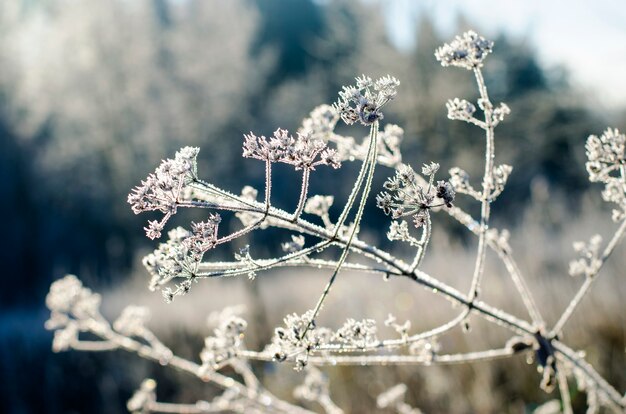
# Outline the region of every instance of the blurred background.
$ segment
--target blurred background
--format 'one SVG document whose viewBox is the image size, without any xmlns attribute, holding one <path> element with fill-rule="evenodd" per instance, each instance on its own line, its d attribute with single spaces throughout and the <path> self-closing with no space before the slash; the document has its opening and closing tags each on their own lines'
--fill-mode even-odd
<svg viewBox="0 0 626 414">
<path fill-rule="evenodd" d="M 210 398 L 216 391 L 183 375 L 123 353 L 51 353 L 52 334 L 42 328 L 48 314 L 43 303 L 50 283 L 67 273 L 76 273 L 87 286 L 103 294 L 104 314 L 114 318 L 127 303 L 145 304 L 153 308 L 154 330 L 179 354 L 197 359 L 207 327 L 205 316 L 221 307 L 241 303 L 256 320 L 247 340 L 250 347 L 260 347 L 285 314 L 311 309 L 328 276 L 324 273 L 272 273 L 250 280 L 207 281 L 170 306 L 147 290 L 148 274 L 140 265 L 141 257 L 156 246 L 141 231 L 147 217 L 133 215 L 125 200 L 129 190 L 182 145 L 200 146 L 199 171 L 204 179 L 238 193 L 245 183 L 262 188 L 262 165 L 240 157 L 243 133 L 269 134 L 279 126 L 294 131 L 315 106 L 335 101 L 339 88 L 360 74 L 396 76 L 402 83 L 397 99 L 386 108 L 384 120 L 404 127 L 403 160 L 415 167 L 437 160 L 445 171 L 457 165 L 479 178 L 482 168 L 483 139 L 475 128 L 445 119 L 447 98 L 477 98 L 470 72 L 441 68 L 432 52 L 459 31 L 471 28 L 496 42 L 494 53 L 486 60 L 485 77 L 494 102 L 506 101 L 513 113 L 497 130 L 497 162 L 515 166 L 507 188 L 494 206 L 494 223 L 511 230 L 513 248 L 548 323 L 554 323 L 581 282 L 566 275 L 568 261 L 574 258 L 571 241 L 588 240 L 593 233 L 611 234 L 610 208 L 599 201 L 600 186 L 589 185 L 584 167 L 584 142 L 589 133 L 599 134 L 608 126 L 626 129 L 626 8 L 618 2 L 530 2 L 382 0 L 378 1 L 310 0 L 145 0 L 139 1 L 15 0 L 0 2 L 0 213 L 6 219 L 0 252 L 4 288 L 0 290 L 0 413 L 124 413 L 127 399 L 147 375 L 157 379 L 159 400 L 187 402 Z M 458 367 L 328 368 L 335 401 L 348 412 L 371 412 L 376 395 L 400 381 L 410 386 L 406 401 L 430 413 L 530 412 L 542 402 L 555 397 L 538 390 L 539 377 L 534 367 L 517 360 Z M 567 342 L 586 351 L 590 361 L 619 390 L 626 389 L 625 248 L 620 246 L 565 332 Z M 453 312 L 445 301 L 404 281 L 383 282 L 374 277 L 345 274 L 321 318 L 328 325 L 338 325 L 347 317 L 384 319 L 388 311 L 413 322 L 414 329 L 426 329 L 447 320 Z M 472 266 L 476 241 L 444 215 L 438 215 L 425 269 L 464 291 L 470 285 L 466 269 Z M 507 334 L 475 320 L 471 333 L 454 332 L 441 341 L 445 352 L 501 346 Z M 500 264 L 491 256 L 485 281 L 485 300 L 526 317 Z M 323 184 L 332 178 L 338 206 L 351 187 L 358 165 L 347 165 L 338 171 L 318 171 L 312 180 L 313 193 L 329 194 Z M 254 367 L 275 394 L 290 399 L 293 386 L 303 380 L 289 368 L 267 364 Z M 411 253 L 385 239 L 388 217 L 371 207 L 364 222 L 361 236 L 403 256 Z M 300 178 L 287 169 L 278 171 L 275 204 L 289 207 L 297 196 Z M 259 256 L 272 255 L 280 248 L 274 235 L 260 231 L 237 243 L 251 243 Z M 586 403 L 584 394 L 572 393 L 577 411 Z M 375 189 L 393 172 L 380 168 Z M 348 134 L 365 137 L 367 129 L 354 126 Z M 229 258 L 232 250 L 214 253 Z"/>
</svg>

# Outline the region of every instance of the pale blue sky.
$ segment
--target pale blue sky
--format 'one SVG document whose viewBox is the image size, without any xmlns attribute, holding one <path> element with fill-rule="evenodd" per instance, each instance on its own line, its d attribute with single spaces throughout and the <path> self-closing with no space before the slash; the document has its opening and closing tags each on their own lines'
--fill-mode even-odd
<svg viewBox="0 0 626 414">
<path fill-rule="evenodd" d="M 585 90 L 596 90 L 595 105 L 610 107 L 626 106 L 626 0 L 507 0 L 381 0 L 388 12 L 387 17 L 392 39 L 399 47 L 410 48 L 414 39 L 414 24 L 422 13 L 433 15 L 437 26 L 444 35 L 453 36 L 457 17 L 461 13 L 474 23 L 485 36 L 492 36 L 501 31 L 526 39 L 538 49 L 541 62 L 548 67 L 561 63 L 571 72 L 573 82 Z"/>
</svg>

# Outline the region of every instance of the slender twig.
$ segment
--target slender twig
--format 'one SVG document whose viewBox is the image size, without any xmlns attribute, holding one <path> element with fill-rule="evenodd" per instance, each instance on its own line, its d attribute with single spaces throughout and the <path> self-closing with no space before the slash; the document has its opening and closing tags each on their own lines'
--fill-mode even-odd
<svg viewBox="0 0 626 414">
<path fill-rule="evenodd" d="M 502 246 L 494 240 L 488 238 L 487 242 L 489 246 L 498 256 L 504 264 L 515 285 L 530 316 L 537 327 L 545 326 L 545 322 L 529 288 L 526 283 L 524 278 L 511 252 L 510 246 Z M 446 209 L 446 212 L 466 227 L 471 232 L 476 235 L 480 235 L 479 224 L 471 216 L 458 207 L 455 206 L 450 209 Z"/>
<path fill-rule="evenodd" d="M 620 393 L 612 386 L 582 357 L 576 352 L 558 340 L 553 340 L 551 343 L 554 349 L 565 359 L 572 363 L 588 380 L 597 385 L 597 391 L 604 395 L 614 408 L 619 408 L 620 411 L 626 411 L 626 402 Z"/>
<path fill-rule="evenodd" d="M 410 272 L 413 273 L 420 265 L 425 255 L 426 249 L 428 245 L 431 235 L 431 229 L 432 225 L 430 215 L 431 214 L 427 213 L 425 222 L 422 229 L 422 234 L 419 241 L 418 241 L 416 254 L 410 268 Z"/>
<path fill-rule="evenodd" d="M 357 352 L 378 351 L 381 349 L 389 349 L 408 346 L 413 343 L 423 340 L 439 336 L 449 331 L 460 324 L 468 315 L 469 311 L 466 307 L 464 311 L 448 322 L 433 329 L 400 339 L 393 339 L 378 341 L 362 346 L 343 344 L 335 344 L 323 345 L 312 350 L 312 352 L 324 352 L 328 351 L 347 352 Z"/>
<path fill-rule="evenodd" d="M 441 365 L 451 365 L 500 359 L 508 358 L 515 354 L 515 351 L 510 348 L 492 349 L 491 350 L 456 354 L 433 354 L 427 357 L 419 355 L 361 355 L 357 356 L 347 355 L 317 356 L 309 356 L 308 360 L 311 364 L 321 366 L 328 365 L 332 366 L 343 365 L 360 365 L 364 364 L 369 365 L 424 365 L 428 366 Z M 273 355 L 266 353 L 257 353 L 250 351 L 245 351 L 242 355 L 249 359 L 271 361 Z"/>
<path fill-rule="evenodd" d="M 474 73 L 479 90 L 484 110 L 486 128 L 485 167 L 482 185 L 480 226 L 479 231 L 479 239 L 474 270 L 469 295 L 470 302 L 474 300 L 477 296 L 484 270 L 486 251 L 486 234 L 488 227 L 490 212 L 490 195 L 493 178 L 494 148 L 494 127 L 492 121 L 492 105 L 489 98 L 483 76 L 480 68 L 475 68 Z"/>
<path fill-rule="evenodd" d="M 371 168 L 371 155 L 376 149 L 376 136 L 374 135 L 378 133 L 378 122 L 375 122 L 370 128 L 370 132 L 368 152 L 366 157 L 362 164 L 362 165 L 346 204 L 339 217 L 335 226 L 334 236 L 336 237 L 340 232 L 352 208 L 368 172 Z M 376 159 L 374 156 L 374 162 Z"/>
<path fill-rule="evenodd" d="M 303 169 L 302 178 L 301 191 L 297 206 L 295 211 L 293 215 L 293 221 L 296 221 L 301 214 L 306 202 L 308 192 L 309 182 L 310 171 L 307 167 Z"/>
<path fill-rule="evenodd" d="M 563 407 L 563 414 L 573 414 L 573 408 L 572 410 L 571 400 L 567 378 L 565 371 L 557 364 L 557 379 Z"/>
<path fill-rule="evenodd" d="M 249 273 L 251 271 L 255 271 L 270 268 L 287 267 L 308 267 L 318 269 L 324 269 L 335 268 L 338 262 L 333 260 L 295 258 L 278 262 L 274 259 L 261 259 L 255 260 L 255 267 L 241 268 L 241 262 L 219 262 L 211 263 L 203 262 L 201 269 L 196 275 L 198 277 L 230 277 Z M 351 270 L 366 273 L 401 276 L 401 273 L 385 268 L 372 266 L 356 263 L 344 262 L 342 268 L 346 270 Z"/>
<path fill-rule="evenodd" d="M 214 371 L 203 373 L 202 380 L 210 382 L 224 389 L 236 389 L 240 396 L 263 406 L 270 406 L 274 409 L 281 412 L 290 413 L 294 412 L 301 413 L 312 413 L 302 408 L 283 401 L 275 397 L 263 390 L 258 392 L 243 385 L 232 378 L 223 375 Z M 119 349 L 123 349 L 127 351 L 136 353 L 144 358 L 158 362 L 163 363 L 162 355 L 152 347 L 141 343 L 131 338 L 119 334 L 109 329 L 102 331 L 94 332 L 108 342 L 116 344 Z M 173 355 L 166 362 L 166 364 L 177 369 L 191 374 L 196 377 L 200 371 L 200 365 L 175 355 Z"/>
<path fill-rule="evenodd" d="M 459 304 L 470 306 L 471 302 L 467 297 L 452 287 L 417 269 L 411 273 L 409 266 L 397 258 L 388 253 L 355 238 L 350 245 L 350 249 L 357 250 L 364 255 L 382 263 L 429 289 L 437 292 Z M 313 248 L 306 248 L 299 252 L 284 256 L 280 261 L 284 261 L 296 257 L 303 256 L 334 243 L 343 246 L 347 245 L 347 238 L 343 236 L 334 236 L 333 232 L 299 218 L 296 223 L 291 223 L 291 215 L 284 211 L 271 207 L 267 216 L 277 220 L 275 224 L 281 224 L 282 228 L 297 230 L 305 234 L 310 234 L 325 239 Z M 471 306 L 478 314 L 482 314 L 485 318 L 510 327 L 516 332 L 521 333 L 532 334 L 535 330 L 527 323 L 514 316 L 478 301 Z M 237 207 L 237 211 L 245 211 L 263 214 L 263 205 L 257 202 L 254 208 L 241 208 Z M 201 203 L 197 206 L 208 208 L 216 208 L 220 206 L 210 203 Z"/>
<path fill-rule="evenodd" d="M 556 335 L 560 334 L 563 328 L 589 290 L 599 272 L 603 267 L 607 260 L 626 232 L 626 220 L 623 220 L 604 250 L 603 253 L 599 259 L 599 263 L 591 274 L 587 275 L 584 282 L 557 322 L 552 330 L 552 335 Z"/>
<path fill-rule="evenodd" d="M 343 248 L 342 253 L 332 274 L 314 309 L 308 324 L 302 335 L 303 338 L 314 322 L 320 310 L 332 287 L 340 270 L 350 251 L 351 246 L 355 236 L 357 234 L 367 199 L 370 191 L 376 163 L 377 153 L 377 146 L 378 122 L 376 121 L 371 125 L 370 140 L 370 146 L 368 152 L 368 156 L 364 162 L 367 166 L 366 181 L 358 208 L 350 234 Z M 339 227 L 337 227 L 336 233 Z"/>
</svg>

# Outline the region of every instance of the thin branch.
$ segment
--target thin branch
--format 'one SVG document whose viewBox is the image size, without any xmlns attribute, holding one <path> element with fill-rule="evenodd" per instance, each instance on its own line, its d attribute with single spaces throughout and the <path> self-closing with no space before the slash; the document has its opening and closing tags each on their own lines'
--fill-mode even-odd
<svg viewBox="0 0 626 414">
<path fill-rule="evenodd" d="M 370 135 L 368 152 L 366 157 L 362 164 L 361 168 L 358 175 L 347 201 L 335 225 L 334 233 L 334 237 L 338 236 L 340 231 L 346 220 L 362 186 L 368 171 L 371 169 L 371 158 L 372 152 L 376 150 L 376 146 L 373 141 L 377 138 L 374 134 L 377 134 L 378 122 L 375 122 L 370 129 Z M 375 163 L 376 158 L 374 158 Z"/>
<path fill-rule="evenodd" d="M 563 414 L 573 414 L 573 408 L 572 410 L 571 400 L 567 378 L 567 376 L 564 371 L 564 370 L 557 366 L 557 379 L 559 387 L 559 392 L 560 392 L 563 409 Z"/>
<path fill-rule="evenodd" d="M 602 255 L 599 259 L 599 263 L 594 270 L 594 272 L 588 275 L 582 285 L 557 322 L 552 330 L 552 335 L 557 335 L 561 333 L 563 328 L 589 290 L 593 282 L 600 271 L 615 248 L 623 237 L 626 231 L 626 219 L 622 221 L 622 222 L 607 245 Z"/>
<path fill-rule="evenodd" d="M 626 411 L 626 401 L 619 392 L 604 379 L 590 364 L 585 361 L 583 357 L 561 342 L 557 340 L 553 340 L 551 343 L 554 349 L 565 359 L 569 361 L 583 373 L 586 378 L 597 385 L 597 392 L 601 393 L 606 397 L 608 402 L 614 407 L 622 411 Z"/>
<path fill-rule="evenodd" d="M 515 332 L 522 334 L 533 334 L 536 330 L 532 326 L 516 317 L 499 310 L 480 301 L 471 302 L 468 298 L 457 290 L 433 277 L 417 269 L 411 273 L 409 266 L 401 260 L 388 253 L 355 238 L 349 248 L 358 251 L 362 254 L 379 262 L 383 263 L 403 276 L 408 277 L 426 288 L 439 293 L 457 303 L 470 307 L 479 314 L 481 314 L 487 319 L 510 328 Z M 291 215 L 284 211 L 271 206 L 267 217 L 277 220 L 273 224 L 286 229 L 295 230 L 321 238 L 326 239 L 310 248 L 303 249 L 299 252 L 284 256 L 275 262 L 287 261 L 291 258 L 303 256 L 328 246 L 333 242 L 343 246 L 347 245 L 347 237 L 335 235 L 329 230 L 309 222 L 301 218 L 295 223 L 291 223 Z M 237 211 L 245 211 L 263 214 L 263 204 L 256 202 L 253 208 L 245 208 L 237 207 Z M 210 203 L 200 203 L 203 208 L 218 208 L 221 206 Z M 269 264 L 266 268 L 272 267 Z"/>
<path fill-rule="evenodd" d="M 379 351 L 382 349 L 388 349 L 408 346 L 413 343 L 426 339 L 439 336 L 449 331 L 460 324 L 466 318 L 469 313 L 468 307 L 463 312 L 448 322 L 433 329 L 400 339 L 391 339 L 379 341 L 361 346 L 342 344 L 335 344 L 323 345 L 312 350 L 312 352 L 325 352 L 329 351 L 346 352 L 358 352 Z"/>
<path fill-rule="evenodd" d="M 310 171 L 307 167 L 303 169 L 302 178 L 301 191 L 297 206 L 295 211 L 293 215 L 293 221 L 296 221 L 300 216 L 305 205 L 307 197 L 308 192 Z"/>
<path fill-rule="evenodd" d="M 174 403 L 152 402 L 147 403 L 146 408 L 151 413 L 163 413 L 186 414 L 220 413 L 225 412 L 224 407 L 217 406 L 207 402 L 200 402 L 200 401 L 194 404 L 178 404 Z"/>
<path fill-rule="evenodd" d="M 525 306 L 534 323 L 538 327 L 545 326 L 545 322 L 518 266 L 511 252 L 510 246 L 502 247 L 495 240 L 487 238 L 487 242 L 489 246 L 498 256 L 503 262 L 516 287 Z M 478 236 L 480 234 L 479 225 L 470 215 L 458 207 L 455 206 L 450 209 L 445 209 L 448 214 L 466 227 L 469 231 Z"/>
<path fill-rule="evenodd" d="M 477 84 L 479 89 L 484 111 L 486 127 L 485 167 L 482 185 L 483 189 L 481 197 L 481 213 L 478 245 L 475 266 L 468 298 L 473 301 L 477 296 L 484 270 L 486 251 L 486 234 L 488 227 L 490 212 L 490 200 L 491 184 L 493 180 L 494 146 L 494 127 L 492 121 L 492 105 L 489 98 L 483 76 L 480 68 L 475 68 L 474 72 Z"/>
<path fill-rule="evenodd" d="M 278 262 L 274 259 L 259 259 L 255 260 L 256 267 L 241 268 L 241 262 L 203 262 L 199 268 L 202 269 L 195 277 L 212 277 L 235 276 L 249 273 L 251 271 L 255 271 L 268 268 L 269 265 L 273 268 L 282 267 L 309 267 L 319 269 L 331 269 L 336 267 L 338 261 L 320 259 L 300 258 L 296 258 Z M 365 273 L 370 273 L 399 276 L 402 274 L 386 268 L 370 266 L 357 263 L 344 262 L 342 269 L 357 271 Z"/>
<path fill-rule="evenodd" d="M 371 125 L 370 138 L 370 147 L 368 151 L 368 156 L 364 164 L 366 167 L 366 181 L 356 215 L 348 238 L 332 275 L 317 303 L 314 309 L 310 320 L 302 335 L 304 337 L 314 321 L 331 289 L 342 266 L 348 255 L 353 241 L 358 230 L 368 196 L 370 191 L 376 164 L 377 150 L 378 120 Z M 341 224 L 341 219 L 334 231 L 337 233 Z"/>
<path fill-rule="evenodd" d="M 224 389 L 236 389 L 239 395 L 251 401 L 262 405 L 268 407 L 270 406 L 279 411 L 287 413 L 307 413 L 311 414 L 311 412 L 300 407 L 288 403 L 278 399 L 265 391 L 257 392 L 243 385 L 232 378 L 225 376 L 214 371 L 205 374 L 201 379 L 207 382 L 211 382 Z M 111 330 L 103 332 L 94 332 L 108 342 L 117 344 L 118 348 L 123 349 L 127 351 L 136 353 L 144 358 L 158 362 L 163 363 L 162 355 L 149 345 L 145 345 L 131 338 L 123 336 Z M 201 366 L 193 362 L 174 355 L 166 361 L 166 364 L 180 370 L 191 374 L 197 377 Z"/>
<path fill-rule="evenodd" d="M 426 216 L 426 221 L 423 226 L 422 230 L 422 234 L 420 240 L 418 241 L 416 254 L 412 264 L 411 263 L 410 272 L 412 273 L 419 267 L 425 255 L 426 249 L 431 238 L 432 226 L 430 215 L 427 211 Z"/>
<path fill-rule="evenodd" d="M 348 356 L 344 355 L 320 356 L 308 356 L 308 362 L 316 366 L 359 365 L 423 365 L 427 366 L 442 365 L 453 365 L 458 364 L 489 361 L 508 358 L 516 354 L 511 348 L 503 348 L 491 350 L 465 353 L 436 355 L 426 357 L 419 355 L 370 355 Z M 246 351 L 243 355 L 247 358 L 267 361 L 271 361 L 273 357 L 270 353 L 257 353 L 250 351 Z"/>
</svg>

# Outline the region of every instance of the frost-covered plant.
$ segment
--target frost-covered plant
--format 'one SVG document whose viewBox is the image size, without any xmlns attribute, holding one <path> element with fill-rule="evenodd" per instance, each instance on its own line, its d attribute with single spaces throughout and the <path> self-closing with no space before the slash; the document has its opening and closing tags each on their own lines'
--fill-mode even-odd
<svg viewBox="0 0 626 414">
<path fill-rule="evenodd" d="M 112 325 L 99 312 L 100 297 L 71 275 L 54 283 L 46 300 L 52 316 L 45 326 L 55 331 L 53 350 L 97 350 L 124 349 L 188 372 L 225 390 L 212 401 L 199 401 L 194 404 L 166 404 L 157 401 L 154 381 L 146 380 L 127 404 L 132 412 L 304 412 L 308 410 L 275 397 L 258 380 L 249 362 L 262 361 L 288 364 L 305 373 L 302 384 L 294 389 L 296 399 L 318 404 L 327 412 L 342 412 L 330 397 L 329 383 L 319 367 L 341 365 L 456 364 L 532 355 L 542 376 L 538 385 L 548 393 L 558 386 L 564 413 L 572 413 L 568 379 L 574 378 L 580 390 L 585 389 L 591 413 L 601 406 L 624 412 L 626 401 L 583 357 L 560 340 L 563 329 L 626 231 L 626 181 L 625 136 L 612 128 L 599 137 L 591 135 L 586 143 L 590 181 L 604 183 L 603 199 L 617 205 L 612 218 L 620 225 L 604 247 L 598 235 L 588 243 L 576 242 L 574 247 L 581 257 L 570 264 L 570 273 L 585 280 L 553 328 L 546 324 L 513 257 L 507 231 L 490 227 L 491 205 L 504 190 L 513 167 L 495 164 L 495 128 L 511 112 L 506 104 L 493 104 L 481 74 L 485 58 L 492 52 L 493 43 L 470 31 L 435 51 L 442 66 L 457 66 L 473 72 L 480 96 L 475 103 L 457 97 L 447 102 L 448 118 L 469 123 L 485 131 L 485 169 L 477 188 L 468 173 L 459 167 L 451 168 L 449 179 L 441 179 L 440 164 L 425 161 L 419 173 L 402 161 L 399 145 L 404 131 L 391 124 L 380 130 L 384 106 L 395 97 L 400 83 L 389 75 L 375 81 L 365 75 L 356 79 L 356 85 L 344 87 L 335 105 L 323 105 L 313 110 L 295 136 L 280 128 L 269 138 L 251 133 L 244 137 L 243 156 L 264 162 L 266 178 L 262 201 L 257 199 L 259 191 L 246 185 L 239 196 L 197 177 L 196 160 L 199 148 L 184 147 L 133 190 L 128 199 L 134 212 L 157 211 L 163 215 L 159 221 L 149 221 L 145 229 L 149 238 L 160 238 L 169 218 L 181 208 L 209 209 L 206 221 L 191 224 L 191 229 L 174 228 L 156 250 L 142 261 L 151 275 L 150 290 L 161 290 L 168 302 L 188 292 L 200 279 L 246 275 L 252 279 L 260 271 L 287 266 L 329 269 L 328 283 L 308 312 L 288 314 L 263 350 L 247 349 L 244 339 L 247 322 L 236 312 L 227 310 L 213 317 L 213 333 L 207 337 L 197 363 L 174 355 L 146 326 L 150 313 L 144 308 L 129 306 Z M 320 326 L 317 319 L 340 272 L 345 269 L 382 275 L 385 279 L 405 277 L 458 305 L 458 315 L 448 322 L 424 332 L 412 332 L 410 320 L 401 323 L 391 314 L 383 324 L 397 333 L 392 338 L 379 335 L 378 321 L 349 319 L 335 327 Z M 469 291 L 463 293 L 420 268 L 427 249 L 435 215 L 448 214 L 477 236 L 478 242 Z M 379 164 L 395 169 L 374 201 L 392 219 L 387 235 L 390 240 L 404 242 L 416 250 L 410 263 L 357 237 L 366 204 L 374 202 L 370 195 L 375 169 Z M 528 312 L 529 319 L 510 314 L 479 299 L 488 248 L 494 251 L 504 264 Z M 439 340 L 456 327 L 468 327 L 471 316 L 508 328 L 512 337 L 502 346 L 465 353 L 447 353 Z M 334 195 L 309 195 L 309 176 L 320 166 L 340 167 L 342 162 L 361 161 L 360 171 L 338 217 L 331 217 L 330 206 L 338 204 Z M 208 253 L 216 246 L 270 226 L 292 233 L 281 243 L 285 254 L 272 258 L 257 258 L 249 245 L 235 254 L 233 261 L 212 261 Z M 292 212 L 272 205 L 272 164 L 286 162 L 302 173 L 301 195 Z M 408 387 L 400 383 L 378 396 L 377 406 L 401 413 L 420 412 L 403 401 Z M 348 125 L 359 123 L 370 128 L 370 134 L 361 142 L 334 131 L 340 118 Z M 219 226 L 220 212 L 235 212 L 243 227 L 227 235 Z M 480 204 L 480 217 L 475 218 L 455 204 L 458 197 L 466 195 Z M 320 258 L 320 253 L 335 247 L 338 251 L 337 259 Z M 361 260 L 348 261 L 348 255 L 359 256 Z M 85 340 L 83 332 L 98 339 Z M 553 400 L 541 408 L 554 407 Z"/>
</svg>

